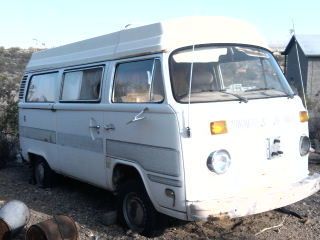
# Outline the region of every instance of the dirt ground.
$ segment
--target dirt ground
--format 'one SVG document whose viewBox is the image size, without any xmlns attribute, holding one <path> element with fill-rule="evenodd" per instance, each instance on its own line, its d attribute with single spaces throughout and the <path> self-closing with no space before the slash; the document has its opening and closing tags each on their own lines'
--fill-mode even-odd
<svg viewBox="0 0 320 240">
<path fill-rule="evenodd" d="M 25 229 L 18 235 L 13 238 L 19 240 L 24 239 L 24 234 L 26 229 L 33 224 L 46 220 L 57 214 L 65 214 L 72 217 L 77 223 L 81 240 L 124 239 L 146 239 L 116 224 L 105 226 L 102 221 L 104 213 L 110 210 L 114 205 L 114 200 L 111 194 L 103 190 L 67 178 L 63 178 L 60 184 L 54 188 L 50 189 L 41 189 L 34 185 L 27 183 L 30 175 L 30 170 L 27 165 L 20 163 L 10 163 L 6 168 L 0 170 L 0 205 L 9 200 L 15 199 L 23 201 L 31 210 L 31 218 Z M 170 219 L 164 233 L 155 239 L 319 239 L 320 233 L 320 193 L 318 192 L 312 196 L 299 202 L 286 207 L 280 211 L 276 210 L 251 216 L 235 219 L 230 219 L 208 222 L 186 222 Z M 320 172 L 320 156 L 313 155 L 312 160 L 309 165 L 311 172 Z"/>
</svg>

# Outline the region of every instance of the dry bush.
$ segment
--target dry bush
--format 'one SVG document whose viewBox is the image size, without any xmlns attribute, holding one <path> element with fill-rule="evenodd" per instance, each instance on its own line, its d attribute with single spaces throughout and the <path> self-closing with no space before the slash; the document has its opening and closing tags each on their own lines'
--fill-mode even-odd
<svg viewBox="0 0 320 240">
<path fill-rule="evenodd" d="M 6 162 L 14 158 L 17 152 L 18 146 L 18 109 L 17 105 L 20 80 L 23 74 L 24 69 L 32 53 L 37 50 L 31 49 L 26 50 L 18 48 L 12 48 L 6 49 L 0 46 L 0 168 L 5 166 Z"/>
<path fill-rule="evenodd" d="M 7 138 L 3 135 L 5 134 L 0 134 L 0 169 L 6 166 L 6 164 L 10 156 L 10 145 L 8 140 L 7 142 Z"/>
</svg>

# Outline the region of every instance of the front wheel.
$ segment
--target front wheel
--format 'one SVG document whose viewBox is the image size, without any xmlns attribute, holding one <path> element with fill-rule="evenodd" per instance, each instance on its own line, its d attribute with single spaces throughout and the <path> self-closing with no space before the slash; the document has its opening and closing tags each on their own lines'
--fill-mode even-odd
<svg viewBox="0 0 320 240">
<path fill-rule="evenodd" d="M 120 186 L 119 190 L 118 199 L 118 214 L 120 222 L 128 227 L 135 232 L 148 237 L 154 236 L 158 227 L 158 214 L 153 206 L 143 185 L 143 184 L 137 181 L 128 181 Z"/>
</svg>

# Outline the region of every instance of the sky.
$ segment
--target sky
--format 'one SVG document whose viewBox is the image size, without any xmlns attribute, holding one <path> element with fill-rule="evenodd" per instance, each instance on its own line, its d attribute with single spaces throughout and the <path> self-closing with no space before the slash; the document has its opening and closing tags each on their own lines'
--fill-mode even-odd
<svg viewBox="0 0 320 240">
<path fill-rule="evenodd" d="M 157 22 L 178 17 L 202 15 L 207 16 L 225 16 L 245 20 L 255 25 L 258 30 L 271 44 L 286 43 L 290 37 L 290 29 L 295 29 L 296 34 L 320 34 L 320 0 L 270 0 L 266 1 L 252 0 L 129 0 L 13 0 L 0 0 L 0 46 L 25 48 L 32 47 L 43 47 L 50 48 L 81 40 L 98 36 L 123 29 L 128 24 L 139 25 Z"/>
</svg>

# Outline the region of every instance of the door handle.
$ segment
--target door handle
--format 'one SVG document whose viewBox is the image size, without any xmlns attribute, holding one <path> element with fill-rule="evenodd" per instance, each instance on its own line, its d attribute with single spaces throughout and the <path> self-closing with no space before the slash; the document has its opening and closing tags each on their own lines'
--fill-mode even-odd
<svg viewBox="0 0 320 240">
<path fill-rule="evenodd" d="M 50 111 L 51 109 L 52 112 L 56 112 L 56 108 L 55 110 L 54 105 L 51 105 Z"/>
<path fill-rule="evenodd" d="M 104 129 L 107 131 L 115 130 L 115 126 L 113 124 L 109 124 L 105 126 L 104 125 Z"/>
<path fill-rule="evenodd" d="M 97 126 L 89 126 L 90 129 L 95 129 L 99 130 L 100 129 L 100 125 L 95 125 Z"/>
<path fill-rule="evenodd" d="M 142 116 L 145 112 L 149 110 L 148 107 L 145 107 L 144 109 L 135 116 L 133 117 L 135 118 L 131 119 L 128 123 L 127 121 L 127 125 L 131 123 L 145 119 L 145 118 L 146 117 Z"/>
</svg>

